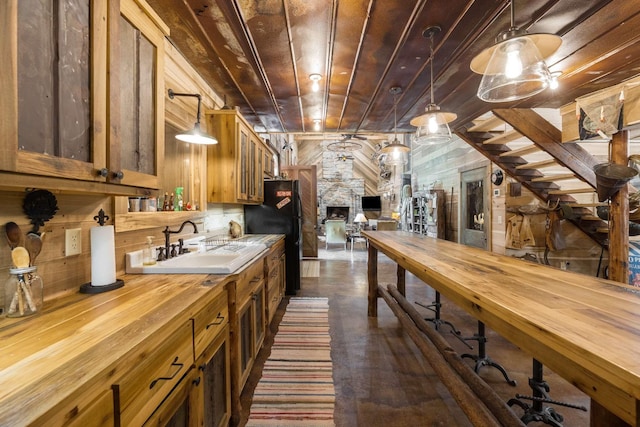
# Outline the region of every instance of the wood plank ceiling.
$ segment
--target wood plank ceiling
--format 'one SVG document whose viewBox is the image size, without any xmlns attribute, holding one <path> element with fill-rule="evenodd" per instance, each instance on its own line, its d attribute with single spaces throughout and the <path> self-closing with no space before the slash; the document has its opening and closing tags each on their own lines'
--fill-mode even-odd
<svg viewBox="0 0 640 427">
<path fill-rule="evenodd" d="M 489 104 L 478 99 L 475 94 L 481 78 L 470 70 L 469 63 L 474 56 L 492 44 L 496 35 L 510 26 L 509 1 L 491 0 L 147 0 L 171 29 L 170 40 L 188 59 L 207 82 L 233 106 L 237 106 L 258 132 L 314 132 L 314 119 L 320 119 L 320 132 L 354 133 L 359 132 L 394 132 L 393 97 L 388 90 L 397 85 L 403 90 L 398 99 L 398 129 L 402 132 L 414 132 L 409 120 L 423 112 L 430 99 L 429 42 L 421 34 L 429 25 L 439 25 L 443 30 L 435 37 L 434 88 L 436 103 L 444 110 L 455 112 L 459 116 L 451 127 L 461 129 L 474 119 L 494 108 L 521 107 L 561 107 L 581 96 L 640 74 L 640 9 L 636 0 L 515 0 L 515 25 L 530 32 L 545 32 L 561 35 L 563 45 L 547 62 L 552 71 L 562 71 L 560 90 L 549 90 L 521 102 L 509 104 Z M 322 76 L 319 92 L 312 92 L 309 76 L 316 73 Z"/>
</svg>

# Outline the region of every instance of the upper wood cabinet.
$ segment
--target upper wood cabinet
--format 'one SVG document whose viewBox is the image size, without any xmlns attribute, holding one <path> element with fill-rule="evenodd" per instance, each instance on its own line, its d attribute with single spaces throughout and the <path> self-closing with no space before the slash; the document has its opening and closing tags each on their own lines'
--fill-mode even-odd
<svg viewBox="0 0 640 427">
<path fill-rule="evenodd" d="M 34 185 L 44 186 L 66 180 L 71 180 L 69 184 L 56 185 L 57 188 L 113 194 L 145 194 L 160 186 L 158 173 L 164 151 L 164 118 L 163 75 L 164 37 L 169 30 L 143 0 L 64 0 L 57 2 L 44 2 L 33 0 L 7 0 L 0 3 L 0 23 L 6 34 L 0 40 L 0 76 L 4 93 L 0 100 L 0 152 L 0 171 L 22 174 L 15 185 L 22 185 L 24 174 L 40 177 L 31 179 Z"/>
<path fill-rule="evenodd" d="M 272 157 L 270 150 L 241 115 L 235 110 L 211 110 L 206 112 L 207 128 L 218 140 L 218 144 L 207 147 L 207 181 L 208 203 L 229 203 L 258 204 L 264 201 L 264 165 L 266 152 Z"/>
</svg>

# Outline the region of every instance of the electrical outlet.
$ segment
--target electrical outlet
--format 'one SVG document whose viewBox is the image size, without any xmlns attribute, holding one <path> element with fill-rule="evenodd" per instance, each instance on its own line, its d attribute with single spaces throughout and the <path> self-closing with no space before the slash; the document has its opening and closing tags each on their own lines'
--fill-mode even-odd
<svg viewBox="0 0 640 427">
<path fill-rule="evenodd" d="M 81 228 L 75 229 L 65 229 L 65 256 L 70 256 L 77 255 L 81 253 Z"/>
</svg>

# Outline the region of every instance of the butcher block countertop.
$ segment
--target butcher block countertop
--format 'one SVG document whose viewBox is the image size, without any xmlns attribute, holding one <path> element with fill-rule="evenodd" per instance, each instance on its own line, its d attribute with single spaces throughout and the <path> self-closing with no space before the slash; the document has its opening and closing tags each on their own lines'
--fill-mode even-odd
<svg viewBox="0 0 640 427">
<path fill-rule="evenodd" d="M 632 425 L 639 425 L 636 407 L 640 394 L 640 288 L 537 264 L 455 243 L 401 231 L 364 231 L 370 243 L 369 268 L 378 264 L 371 259 L 380 251 L 504 337 L 566 379 L 613 413 Z M 369 286 L 374 286 L 378 275 L 370 270 L 369 277 L 376 278 Z M 377 303 L 377 298 L 368 302 Z"/>
<path fill-rule="evenodd" d="M 0 318 L 0 426 L 37 425 L 61 425 L 60 420 L 73 413 L 75 408 L 110 388 L 114 381 L 138 363 L 178 325 L 184 324 L 215 298 L 225 292 L 225 285 L 236 277 L 241 270 L 231 275 L 181 274 L 163 275 L 126 275 L 119 277 L 125 281 L 125 287 L 104 293 L 91 295 L 76 293 L 51 301 L 45 301 L 43 313 L 23 318 Z M 270 246 L 282 238 L 282 235 L 252 237 Z"/>
</svg>

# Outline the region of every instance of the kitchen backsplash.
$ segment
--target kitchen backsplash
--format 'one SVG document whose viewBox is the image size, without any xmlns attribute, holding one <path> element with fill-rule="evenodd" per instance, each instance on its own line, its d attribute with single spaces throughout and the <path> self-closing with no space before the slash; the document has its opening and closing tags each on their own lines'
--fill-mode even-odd
<svg viewBox="0 0 640 427">
<path fill-rule="evenodd" d="M 47 221 L 40 231 L 44 231 L 42 250 L 37 260 L 38 272 L 43 279 L 45 306 L 47 301 L 62 294 L 77 292 L 81 285 L 91 280 L 91 254 L 90 229 L 98 224 L 93 219 L 102 208 L 110 218 L 105 224 L 113 224 L 113 198 L 98 195 L 82 194 L 56 194 L 54 189 L 50 189 L 55 195 L 59 209 L 51 220 Z M 160 244 L 164 241 L 163 228 L 168 225 L 172 228 L 181 225 L 179 220 L 177 223 L 160 223 L 157 228 L 115 233 L 116 276 L 124 275 L 125 253 L 144 248 L 147 236 L 154 236 L 154 241 Z M 204 219 L 198 221 L 198 229 L 209 234 L 228 233 L 229 221 L 233 220 L 243 224 L 243 207 L 239 205 L 229 205 L 209 204 L 207 208 L 207 214 Z M 10 221 L 17 223 L 24 234 L 31 229 L 31 224 L 22 209 L 25 192 L 0 192 L 0 196 L 3 200 L 0 216 L 0 224 L 4 235 L 4 225 Z M 79 255 L 65 256 L 65 229 L 81 229 L 81 251 Z M 0 279 L 3 284 L 12 265 L 9 246 L 5 237 L 0 247 Z M 4 290 L 0 294 L 0 307 L 4 307 Z M 190 235 L 192 230 L 185 228 L 185 236 Z M 172 235 L 172 242 L 178 239 L 179 235 Z"/>
</svg>

